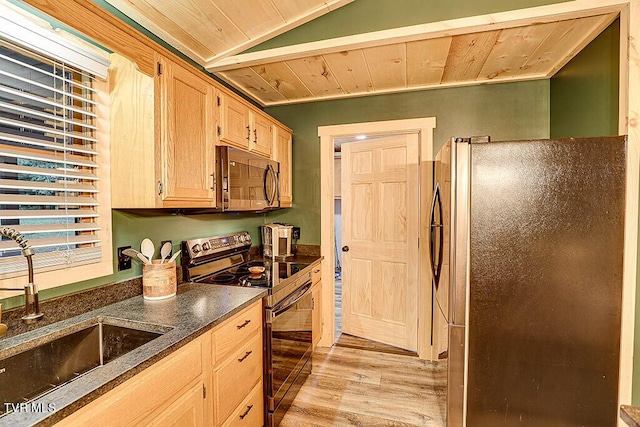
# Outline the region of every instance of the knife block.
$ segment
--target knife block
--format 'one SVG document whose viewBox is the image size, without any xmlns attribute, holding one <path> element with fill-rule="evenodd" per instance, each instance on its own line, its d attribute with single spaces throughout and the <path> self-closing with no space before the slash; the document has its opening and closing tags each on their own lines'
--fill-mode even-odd
<svg viewBox="0 0 640 427">
<path fill-rule="evenodd" d="M 176 262 L 169 262 L 160 264 L 160 260 L 153 260 L 151 264 L 143 264 L 143 273 L 142 277 L 143 287 L 143 297 L 147 300 L 159 300 L 169 298 L 175 296 L 177 291 Z"/>
</svg>

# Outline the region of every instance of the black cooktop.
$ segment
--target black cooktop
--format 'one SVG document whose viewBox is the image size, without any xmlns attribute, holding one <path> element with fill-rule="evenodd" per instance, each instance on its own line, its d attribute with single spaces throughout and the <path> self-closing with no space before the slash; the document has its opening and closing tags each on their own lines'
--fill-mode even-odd
<svg viewBox="0 0 640 427">
<path fill-rule="evenodd" d="M 241 286 L 259 287 L 270 288 L 276 285 L 281 281 L 290 277 L 302 270 L 310 264 L 302 263 L 282 262 L 274 261 L 250 261 L 197 280 L 200 283 L 218 284 L 222 285 Z M 265 268 L 264 272 L 260 274 L 252 274 L 248 269 L 254 266 L 261 266 Z"/>
</svg>

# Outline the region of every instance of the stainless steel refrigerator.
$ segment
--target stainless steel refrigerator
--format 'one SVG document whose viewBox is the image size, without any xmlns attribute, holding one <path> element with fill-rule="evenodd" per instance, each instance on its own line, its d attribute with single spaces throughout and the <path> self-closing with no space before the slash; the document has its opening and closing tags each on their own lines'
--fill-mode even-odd
<svg viewBox="0 0 640 427">
<path fill-rule="evenodd" d="M 433 346 L 448 363 L 447 388 L 447 426 L 614 426 L 617 421 L 623 258 L 626 137 L 620 137 L 493 142 L 486 138 L 454 138 L 443 147 L 434 164 L 434 195 L 431 212 L 431 262 L 434 279 Z"/>
</svg>

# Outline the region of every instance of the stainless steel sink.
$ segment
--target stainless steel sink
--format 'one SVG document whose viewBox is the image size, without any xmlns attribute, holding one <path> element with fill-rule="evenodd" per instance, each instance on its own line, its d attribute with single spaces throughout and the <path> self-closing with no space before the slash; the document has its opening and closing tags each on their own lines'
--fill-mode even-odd
<svg viewBox="0 0 640 427">
<path fill-rule="evenodd" d="M 6 403 L 19 403 L 26 402 L 76 378 L 121 356 L 145 344 L 167 332 L 167 328 L 153 332 L 108 323 L 100 319 L 79 330 L 75 330 L 44 343 L 26 349 L 6 358 L 0 358 L 0 416 L 4 413 Z"/>
</svg>

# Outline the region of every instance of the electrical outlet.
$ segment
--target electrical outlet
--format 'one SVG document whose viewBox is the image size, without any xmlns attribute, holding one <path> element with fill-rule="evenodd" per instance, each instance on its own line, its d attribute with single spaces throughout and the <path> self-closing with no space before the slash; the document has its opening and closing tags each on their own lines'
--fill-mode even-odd
<svg viewBox="0 0 640 427">
<path fill-rule="evenodd" d="M 296 226 L 292 227 L 292 239 L 295 240 L 299 240 L 300 238 L 300 227 L 294 227 Z"/>
<path fill-rule="evenodd" d="M 131 269 L 132 266 L 131 261 L 131 257 L 122 253 L 125 250 L 131 248 L 131 246 L 127 246 L 123 247 L 119 247 L 117 250 L 118 264 L 118 271 L 126 270 Z"/>
<path fill-rule="evenodd" d="M 160 247 L 162 247 L 163 246 L 165 242 L 170 242 L 168 243 L 172 244 L 172 241 L 170 240 L 164 240 L 162 241 L 161 242 Z M 172 253 L 172 249 L 167 257 L 167 259 L 171 257 Z"/>
</svg>

